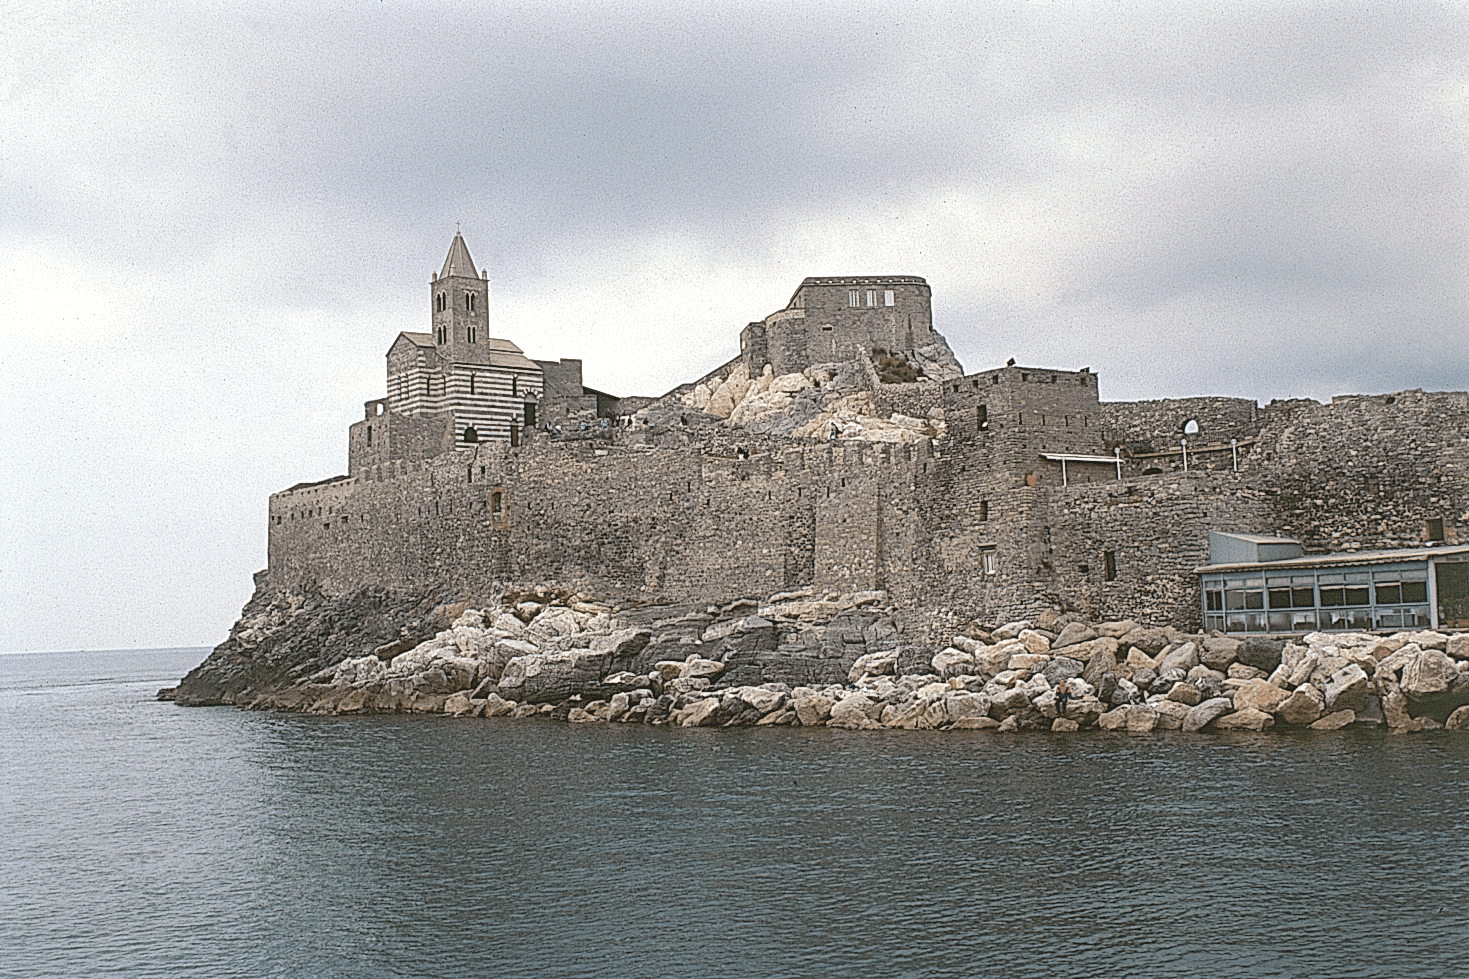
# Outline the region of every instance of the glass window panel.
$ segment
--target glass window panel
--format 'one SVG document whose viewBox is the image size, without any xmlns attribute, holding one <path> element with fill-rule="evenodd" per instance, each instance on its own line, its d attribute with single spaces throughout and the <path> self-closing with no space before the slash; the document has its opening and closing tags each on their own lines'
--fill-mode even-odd
<svg viewBox="0 0 1469 979">
<path fill-rule="evenodd" d="M 1338 607 L 1345 604 L 1344 597 L 1344 590 L 1341 586 L 1333 587 L 1326 587 L 1324 586 L 1320 588 L 1320 605 L 1323 607 Z"/>
<path fill-rule="evenodd" d="M 1369 610 L 1365 609 L 1353 609 L 1348 613 L 1349 619 L 1349 628 L 1356 630 L 1362 630 L 1370 628 L 1370 619 Z"/>
<path fill-rule="evenodd" d="M 1390 584 L 1384 583 L 1378 583 L 1375 588 L 1376 603 L 1381 605 L 1388 604 L 1398 604 L 1401 600 L 1401 587 L 1395 582 Z"/>
<path fill-rule="evenodd" d="M 1291 597 L 1291 591 L 1290 587 L 1280 588 L 1271 587 L 1268 592 L 1269 606 L 1272 609 L 1283 609 L 1290 608 L 1292 604 Z"/>
<path fill-rule="evenodd" d="M 1377 618 L 1377 629 L 1397 629 L 1402 627 L 1402 614 L 1400 610 L 1396 609 L 1389 609 L 1385 610 L 1379 610 Z"/>
<path fill-rule="evenodd" d="M 1429 627 L 1430 623 L 1429 610 L 1428 606 L 1423 606 L 1403 610 L 1404 627 Z"/>
<path fill-rule="evenodd" d="M 1314 608 L 1316 603 L 1314 588 L 1309 587 L 1296 587 L 1292 589 L 1292 606 L 1296 608 Z"/>
<path fill-rule="evenodd" d="M 1427 570 L 1406 570 L 1399 573 L 1400 579 L 1404 581 L 1427 581 Z"/>
<path fill-rule="evenodd" d="M 1275 611 L 1273 610 L 1268 613 L 1269 626 L 1271 631 L 1291 631 L 1292 625 L 1292 613 L 1288 611 Z"/>
<path fill-rule="evenodd" d="M 1222 592 L 1212 591 L 1206 592 L 1206 607 L 1208 611 L 1221 611 L 1223 608 L 1223 596 Z"/>
<path fill-rule="evenodd" d="M 1226 587 L 1235 588 L 1244 587 L 1247 583 L 1249 579 L 1235 576 L 1231 576 L 1224 579 Z"/>
<path fill-rule="evenodd" d="M 1260 590 L 1248 590 L 1244 592 L 1245 608 L 1250 609 L 1264 609 L 1264 593 Z"/>
<path fill-rule="evenodd" d="M 1226 610 L 1239 610 L 1245 608 L 1244 592 L 1239 589 L 1228 589 L 1225 593 L 1225 606 Z"/>
<path fill-rule="evenodd" d="M 1292 631 L 1305 632 L 1317 629 L 1317 617 L 1314 611 L 1309 612 L 1296 612 L 1292 613 Z"/>
<path fill-rule="evenodd" d="M 1427 602 L 1427 590 L 1426 581 L 1403 581 L 1401 585 L 1401 601 L 1405 603 Z"/>
<path fill-rule="evenodd" d="M 1241 632 L 1246 631 L 1246 625 L 1244 613 L 1235 612 L 1226 614 L 1226 632 Z"/>
<path fill-rule="evenodd" d="M 1205 615 L 1205 628 L 1210 631 L 1224 629 L 1224 615 Z"/>
<path fill-rule="evenodd" d="M 1271 575 L 1266 578 L 1268 587 L 1274 588 L 1283 585 L 1287 585 L 1291 584 L 1292 577 L 1288 576 Z"/>
<path fill-rule="evenodd" d="M 1266 613 L 1262 612 L 1252 612 L 1246 614 L 1246 630 L 1252 632 L 1263 632 L 1267 631 Z"/>
<path fill-rule="evenodd" d="M 1349 606 L 1366 606 L 1370 604 L 1369 589 L 1364 586 L 1350 586 L 1345 589 L 1345 604 Z"/>
<path fill-rule="evenodd" d="M 1348 627 L 1346 612 L 1335 610 L 1321 613 L 1321 622 L 1320 627 L 1324 630 L 1335 630 L 1344 629 Z"/>
</svg>

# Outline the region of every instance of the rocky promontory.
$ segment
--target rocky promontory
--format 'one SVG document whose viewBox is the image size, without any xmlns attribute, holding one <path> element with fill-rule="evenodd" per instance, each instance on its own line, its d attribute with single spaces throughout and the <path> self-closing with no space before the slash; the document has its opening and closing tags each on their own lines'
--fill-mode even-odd
<svg viewBox="0 0 1469 979">
<path fill-rule="evenodd" d="M 882 591 L 819 595 L 803 590 L 703 607 L 663 603 L 618 605 L 550 586 L 508 591 L 485 603 L 455 602 L 430 591 L 408 594 L 366 589 L 339 596 L 270 590 L 263 581 L 227 641 L 178 685 L 159 695 L 185 705 L 234 704 L 240 707 L 337 714 L 406 712 L 683 726 L 783 725 L 809 727 L 1022 731 L 1218 731 L 1375 725 L 1397 732 L 1469 728 L 1469 635 L 1420 631 L 1383 635 L 1319 632 L 1290 640 L 1194 634 L 1127 621 L 1092 623 L 1073 613 L 1042 611 L 1033 620 L 994 624 L 968 623 L 945 643 L 912 644 L 905 615 Z"/>
</svg>

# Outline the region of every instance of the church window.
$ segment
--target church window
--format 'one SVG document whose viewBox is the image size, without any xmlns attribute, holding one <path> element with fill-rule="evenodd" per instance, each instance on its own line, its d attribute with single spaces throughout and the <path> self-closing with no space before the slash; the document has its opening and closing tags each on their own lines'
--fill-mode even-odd
<svg viewBox="0 0 1469 979">
<path fill-rule="evenodd" d="M 442 325 L 436 328 L 436 341 L 440 344 L 444 344 L 448 342 L 448 328 Z"/>
<path fill-rule="evenodd" d="M 853 290 L 849 290 L 849 307 L 857 307 L 860 303 L 860 295 L 859 290 L 851 289 Z"/>
<path fill-rule="evenodd" d="M 462 437 L 462 441 L 469 444 L 478 443 L 480 439 L 477 430 L 472 424 L 465 428 Z"/>
<path fill-rule="evenodd" d="M 436 311 L 441 312 L 446 310 L 447 306 L 447 296 L 443 293 L 439 293 L 436 297 L 435 301 Z"/>
<path fill-rule="evenodd" d="M 475 308 L 475 302 L 476 296 L 472 293 L 466 293 L 464 297 L 465 303 L 465 309 L 468 311 L 473 312 Z"/>
<path fill-rule="evenodd" d="M 476 375 L 471 372 L 469 376 L 469 392 L 472 397 L 476 394 Z"/>
<path fill-rule="evenodd" d="M 1115 551 L 1107 550 L 1103 552 L 1104 564 L 1104 580 L 1109 582 L 1115 580 L 1117 576 L 1117 568 Z"/>
<path fill-rule="evenodd" d="M 886 307 L 892 307 L 895 305 L 894 296 L 894 290 L 884 290 L 884 300 L 883 305 Z"/>
<path fill-rule="evenodd" d="M 518 376 L 512 376 L 512 397 L 518 396 Z"/>
<path fill-rule="evenodd" d="M 866 307 L 877 307 L 877 291 L 870 289 L 866 291 Z"/>
<path fill-rule="evenodd" d="M 467 328 L 467 341 L 472 344 L 477 342 L 477 330 L 476 326 L 471 324 Z"/>
</svg>

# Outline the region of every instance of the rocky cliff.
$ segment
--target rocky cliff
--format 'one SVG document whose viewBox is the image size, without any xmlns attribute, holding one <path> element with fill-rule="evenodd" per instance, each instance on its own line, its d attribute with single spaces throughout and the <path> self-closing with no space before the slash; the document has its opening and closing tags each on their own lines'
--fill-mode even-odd
<svg viewBox="0 0 1469 979">
<path fill-rule="evenodd" d="M 903 615 L 881 591 L 816 595 L 807 590 L 699 607 L 671 604 L 618 606 L 549 586 L 506 592 L 477 607 L 434 591 L 410 594 L 364 589 L 331 599 L 318 593 L 272 590 L 262 581 L 228 640 L 176 687 L 159 695 L 185 705 L 236 704 L 243 707 L 344 714 L 414 712 L 691 726 L 771 725 L 976 730 L 1251 730 L 1382 725 L 1399 732 L 1469 728 L 1469 636 L 1423 631 L 1387 636 L 1313 633 L 1297 641 L 1194 635 L 1127 622 L 1094 623 L 1055 611 L 988 629 L 974 622 L 938 649 L 914 641 Z"/>
</svg>

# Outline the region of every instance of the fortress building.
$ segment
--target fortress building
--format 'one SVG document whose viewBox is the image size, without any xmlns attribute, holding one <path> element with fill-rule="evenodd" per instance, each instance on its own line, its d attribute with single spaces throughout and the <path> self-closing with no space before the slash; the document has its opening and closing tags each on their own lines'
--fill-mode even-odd
<svg viewBox="0 0 1469 979">
<path fill-rule="evenodd" d="M 281 586 L 448 586 L 486 597 L 507 586 L 547 581 L 650 601 L 664 597 L 713 602 L 803 588 L 819 593 L 881 590 L 910 611 L 908 628 L 941 632 L 972 618 L 1014 619 L 1051 605 L 1083 612 L 1094 620 L 1129 618 L 1245 633 L 1469 625 L 1469 393 L 1418 391 L 1272 402 L 1210 397 L 1105 403 L 1092 371 L 1014 365 L 966 374 L 932 324 L 930 286 L 915 275 L 807 278 L 785 308 L 745 327 L 731 361 L 659 398 L 618 398 L 583 387 L 580 360 L 531 360 L 512 342 L 489 337 L 488 282 L 458 234 L 430 288 L 430 333 L 401 332 L 387 353 L 387 397 L 366 402 L 365 418 L 350 427 L 348 473 L 274 494 L 270 502 L 269 578 Z"/>
</svg>

